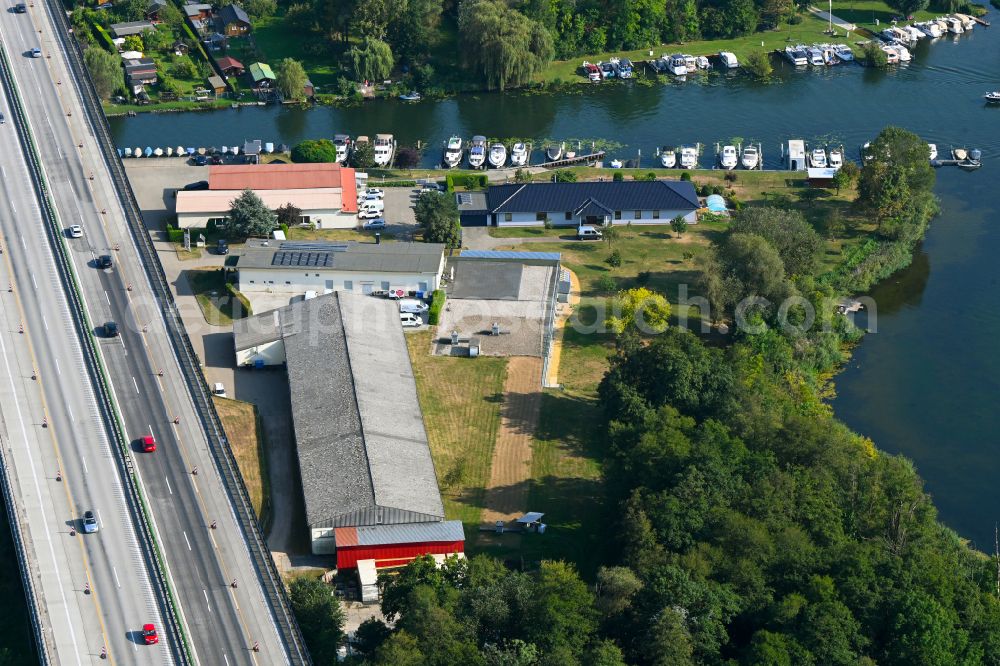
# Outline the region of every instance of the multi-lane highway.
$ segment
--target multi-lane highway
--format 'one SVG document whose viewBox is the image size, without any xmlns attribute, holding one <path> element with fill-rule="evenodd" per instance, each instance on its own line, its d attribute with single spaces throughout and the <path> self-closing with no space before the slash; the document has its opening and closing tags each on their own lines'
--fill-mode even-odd
<svg viewBox="0 0 1000 666">
<path fill-rule="evenodd" d="M 88 535 L 86 552 L 112 660 L 149 663 L 170 658 L 170 643 L 189 645 L 191 658 L 203 664 L 274 664 L 305 661 L 299 645 L 289 645 L 287 615 L 280 633 L 266 575 L 247 547 L 248 534 L 237 518 L 216 463 L 169 334 L 166 321 L 139 257 L 122 206 L 81 103 L 81 90 L 71 76 L 56 18 L 45 3 L 35 3 L 26 14 L 0 13 L 0 30 L 60 228 L 79 223 L 85 229 L 82 239 L 58 238 L 66 249 L 92 328 L 115 320 L 121 336 L 96 339 L 120 416 L 130 459 L 144 493 L 174 601 L 179 616 L 183 636 L 170 636 L 159 649 L 139 645 L 137 632 L 145 621 L 158 621 L 157 604 L 145 568 L 152 565 L 136 545 L 128 509 L 111 461 L 112 443 L 100 438 L 101 424 L 83 362 L 72 356 L 74 330 L 62 296 L 68 286 L 60 282 L 53 253 L 61 248 L 47 240 L 30 186 L 22 184 L 6 196 L 13 209 L 0 213 L 27 326 L 43 379 L 47 403 L 66 405 L 50 418 L 72 486 L 74 511 L 93 506 L 107 524 L 98 535 Z M 24 156 L 9 123 L 0 127 L 0 163 L 7 170 L 24 167 Z M 159 443 L 155 453 L 140 453 L 134 442 L 151 433 Z M 113 267 L 101 270 L 94 265 L 97 255 L 112 255 Z M 41 47 L 43 58 L 30 58 L 30 50 Z M 55 337 L 57 324 L 67 339 Z M 97 451 L 109 452 L 100 464 Z"/>
</svg>

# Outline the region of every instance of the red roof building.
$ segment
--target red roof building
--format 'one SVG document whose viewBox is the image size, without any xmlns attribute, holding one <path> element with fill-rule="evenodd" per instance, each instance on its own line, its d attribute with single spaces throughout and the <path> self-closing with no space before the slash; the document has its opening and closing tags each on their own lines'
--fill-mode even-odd
<svg viewBox="0 0 1000 666">
<path fill-rule="evenodd" d="M 449 555 L 464 552 L 464 531 L 460 520 L 335 528 L 336 555 L 338 569 L 355 569 L 359 560 L 374 560 L 377 568 L 401 566 L 422 555 L 431 554 Z"/>
<path fill-rule="evenodd" d="M 238 190 L 251 189 L 257 191 L 278 190 L 311 189 L 339 190 L 341 192 L 342 210 L 346 213 L 357 213 L 357 189 L 355 179 L 355 170 L 334 163 L 281 164 L 215 165 L 209 166 L 209 190 Z"/>
</svg>

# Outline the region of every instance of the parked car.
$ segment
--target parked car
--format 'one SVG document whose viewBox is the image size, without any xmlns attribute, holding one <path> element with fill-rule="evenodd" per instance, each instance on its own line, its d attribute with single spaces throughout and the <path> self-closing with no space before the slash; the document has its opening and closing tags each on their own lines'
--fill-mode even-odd
<svg viewBox="0 0 1000 666">
<path fill-rule="evenodd" d="M 400 312 L 400 320 L 403 327 L 419 327 L 423 324 L 421 317 L 417 314 L 409 312 Z"/>
<path fill-rule="evenodd" d="M 382 189 L 370 187 L 365 190 L 365 197 L 375 197 L 379 199 L 384 199 L 384 193 Z"/>
<path fill-rule="evenodd" d="M 100 269 L 110 269 L 113 265 L 113 261 L 111 255 L 100 255 L 96 260 L 96 266 Z"/>
<path fill-rule="evenodd" d="M 203 180 L 187 184 L 183 188 L 184 191 L 188 191 L 209 190 L 209 183 L 207 180 Z"/>
<path fill-rule="evenodd" d="M 381 230 L 386 228 L 386 222 L 384 218 L 377 218 L 372 220 L 366 221 L 363 225 L 363 230 Z"/>
<path fill-rule="evenodd" d="M 142 451 L 148 453 L 155 452 L 157 447 L 155 439 L 153 435 L 146 435 L 141 438 L 141 443 Z"/>
<path fill-rule="evenodd" d="M 225 255 L 229 254 L 229 250 L 228 241 L 225 239 L 218 239 L 216 249 L 217 254 L 221 255 Z"/>
<path fill-rule="evenodd" d="M 158 643 L 158 635 L 154 624 L 150 623 L 143 625 L 142 633 L 145 644 L 150 645 Z"/>
<path fill-rule="evenodd" d="M 111 338 L 118 337 L 119 333 L 118 328 L 116 322 L 110 321 L 104 324 L 103 328 L 105 337 Z"/>
<path fill-rule="evenodd" d="M 310 300 L 315 299 L 318 295 L 317 291 L 315 290 L 307 290 L 304 295 L 304 300 Z"/>
<path fill-rule="evenodd" d="M 68 229 L 68 233 L 71 238 L 81 238 L 83 235 L 82 225 L 71 225 Z"/>
<path fill-rule="evenodd" d="M 382 215 L 383 211 L 381 210 L 376 210 L 375 208 L 367 207 L 362 206 L 359 210 L 358 215 L 358 219 L 366 220 L 373 220 L 378 218 Z"/>
<path fill-rule="evenodd" d="M 213 165 L 222 165 L 224 162 L 222 155 L 212 155 L 209 162 Z"/>
<path fill-rule="evenodd" d="M 88 510 L 83 513 L 83 531 L 88 534 L 99 532 L 99 526 L 97 520 L 93 511 Z"/>
<path fill-rule="evenodd" d="M 192 158 L 193 165 L 198 166 L 205 166 L 208 162 L 208 158 L 203 155 L 197 155 Z"/>
<path fill-rule="evenodd" d="M 586 225 L 582 225 L 578 227 L 577 238 L 579 240 L 602 240 L 602 232 L 594 226 Z"/>
<path fill-rule="evenodd" d="M 215 382 L 213 386 L 213 395 L 224 398 L 228 397 L 223 383 L 219 382 Z"/>
</svg>

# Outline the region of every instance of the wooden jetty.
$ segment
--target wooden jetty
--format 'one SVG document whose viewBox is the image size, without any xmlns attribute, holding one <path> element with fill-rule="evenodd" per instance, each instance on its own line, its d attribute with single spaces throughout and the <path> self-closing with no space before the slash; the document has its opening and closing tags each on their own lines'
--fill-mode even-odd
<svg viewBox="0 0 1000 666">
<path fill-rule="evenodd" d="M 602 161 L 607 153 L 602 150 L 585 155 L 578 155 L 571 158 L 565 158 L 558 160 L 540 163 L 537 166 L 549 169 L 559 168 L 582 164 L 590 165 Z"/>
</svg>

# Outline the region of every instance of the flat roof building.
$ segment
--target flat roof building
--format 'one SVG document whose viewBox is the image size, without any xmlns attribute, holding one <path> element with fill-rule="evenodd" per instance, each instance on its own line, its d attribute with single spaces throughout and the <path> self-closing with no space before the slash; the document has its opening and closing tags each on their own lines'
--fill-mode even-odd
<svg viewBox="0 0 1000 666">
<path fill-rule="evenodd" d="M 299 294 L 312 290 L 319 292 L 336 291 L 364 294 L 386 291 L 401 291 L 406 295 L 428 294 L 439 288 L 445 263 L 444 244 L 401 242 L 376 243 L 304 241 L 270 241 L 265 245 L 259 242 L 248 244 L 236 259 L 239 289 L 251 299 L 259 292 Z"/>
<path fill-rule="evenodd" d="M 234 345 L 240 365 L 257 349 L 280 345 L 288 373 L 293 424 L 308 527 L 314 554 L 332 554 L 337 550 L 337 528 L 360 528 L 351 532 L 340 532 L 340 539 L 354 547 L 361 545 L 362 527 L 438 523 L 444 520 L 444 510 L 416 391 L 416 385 L 395 302 L 348 293 L 331 293 L 234 322 Z M 387 537 L 375 537 L 375 541 L 384 546 Z M 458 533 L 444 526 L 448 538 Z"/>
</svg>

